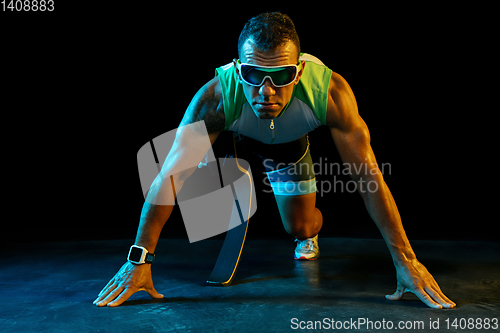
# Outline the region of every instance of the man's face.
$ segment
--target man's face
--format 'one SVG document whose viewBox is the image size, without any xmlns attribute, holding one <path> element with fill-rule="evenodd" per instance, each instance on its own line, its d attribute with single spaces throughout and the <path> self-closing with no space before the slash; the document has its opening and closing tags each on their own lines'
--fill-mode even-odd
<svg viewBox="0 0 500 333">
<path fill-rule="evenodd" d="M 244 95 L 258 118 L 263 119 L 272 119 L 277 117 L 290 100 L 292 95 L 294 86 L 298 83 L 303 71 L 305 63 L 303 63 L 302 69 L 297 75 L 293 83 L 287 86 L 278 88 L 274 86 L 267 77 L 263 84 L 258 87 L 252 86 L 246 83 L 241 79 L 240 74 L 236 68 L 239 80 L 243 87 Z M 284 66 L 292 64 L 297 64 L 297 48 L 294 43 L 290 41 L 274 50 L 265 52 L 257 49 L 252 39 L 248 39 L 242 47 L 240 57 L 240 62 L 261 66 Z"/>
</svg>

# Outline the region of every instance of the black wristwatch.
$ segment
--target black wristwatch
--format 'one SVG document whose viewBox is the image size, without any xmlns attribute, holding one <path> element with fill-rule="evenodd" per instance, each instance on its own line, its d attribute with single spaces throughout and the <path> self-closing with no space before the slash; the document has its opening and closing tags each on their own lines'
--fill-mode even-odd
<svg viewBox="0 0 500 333">
<path fill-rule="evenodd" d="M 133 245 L 132 245 L 129 252 L 128 257 L 128 261 L 134 264 L 142 264 L 146 263 L 151 264 L 154 260 L 155 256 L 153 253 L 149 253 L 147 249 L 141 246 Z"/>
</svg>

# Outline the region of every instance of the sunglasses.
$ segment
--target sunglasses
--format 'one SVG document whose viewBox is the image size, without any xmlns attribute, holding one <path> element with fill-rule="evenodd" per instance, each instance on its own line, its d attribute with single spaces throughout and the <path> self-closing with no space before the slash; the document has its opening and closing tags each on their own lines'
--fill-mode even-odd
<svg viewBox="0 0 500 333">
<path fill-rule="evenodd" d="M 293 83 L 302 66 L 302 62 L 297 65 L 275 66 L 259 66 L 246 63 L 240 63 L 240 60 L 237 60 L 237 67 L 243 81 L 249 85 L 258 87 L 262 85 L 267 77 L 275 87 L 283 87 Z"/>
</svg>

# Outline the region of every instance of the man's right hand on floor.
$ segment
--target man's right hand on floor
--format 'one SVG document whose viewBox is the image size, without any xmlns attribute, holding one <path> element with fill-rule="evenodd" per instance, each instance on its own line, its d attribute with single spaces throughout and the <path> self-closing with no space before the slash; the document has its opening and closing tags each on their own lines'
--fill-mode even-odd
<svg viewBox="0 0 500 333">
<path fill-rule="evenodd" d="M 149 264 L 135 265 L 127 261 L 102 290 L 93 304 L 99 307 L 107 306 L 112 307 L 117 306 L 123 303 L 132 295 L 140 290 L 144 290 L 153 298 L 163 298 L 164 296 L 156 291 L 153 285 L 151 270 L 151 265 Z"/>
</svg>

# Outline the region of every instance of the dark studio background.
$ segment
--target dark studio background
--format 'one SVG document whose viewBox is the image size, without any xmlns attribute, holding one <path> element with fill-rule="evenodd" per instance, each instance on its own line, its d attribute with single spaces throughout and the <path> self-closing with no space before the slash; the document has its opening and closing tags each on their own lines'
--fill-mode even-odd
<svg viewBox="0 0 500 333">
<path fill-rule="evenodd" d="M 360 113 L 370 129 L 373 149 L 379 163 L 390 163 L 393 171 L 385 179 L 394 196 L 410 239 L 496 239 L 494 205 L 496 194 L 492 194 L 495 142 L 492 132 L 496 120 L 492 116 L 493 104 L 488 104 L 488 81 L 494 69 L 489 55 L 493 48 L 493 38 L 486 15 L 489 9 L 419 7 L 341 6 L 331 2 L 326 7 L 302 5 L 264 7 L 254 6 L 206 8 L 191 4 L 169 9 L 167 4 L 122 5 L 118 8 L 65 8 L 58 1 L 55 13 L 2 13 L 5 34 L 3 60 L 3 111 L 15 118 L 3 124 L 5 129 L 15 128 L 17 134 L 6 134 L 6 161 L 13 176 L 6 176 L 12 196 L 3 202 L 10 216 L 5 223 L 7 242 L 134 238 L 143 201 L 137 168 L 136 151 L 149 140 L 177 127 L 188 104 L 198 89 L 214 76 L 214 69 L 237 57 L 237 39 L 245 21 L 260 12 L 278 10 L 291 15 L 300 37 L 303 51 L 315 55 L 349 82 L 356 96 Z M 381 237 L 357 193 L 329 193 L 316 202 L 325 217 L 321 237 Z M 283 229 L 273 195 L 258 193 L 258 213 L 250 220 L 249 237 L 289 237 Z M 314 161 L 327 157 L 327 163 L 341 163 L 327 128 L 321 128 L 310 134 Z M 161 237 L 187 237 L 177 208 Z M 262 175 L 256 165 L 252 174 Z"/>
</svg>

